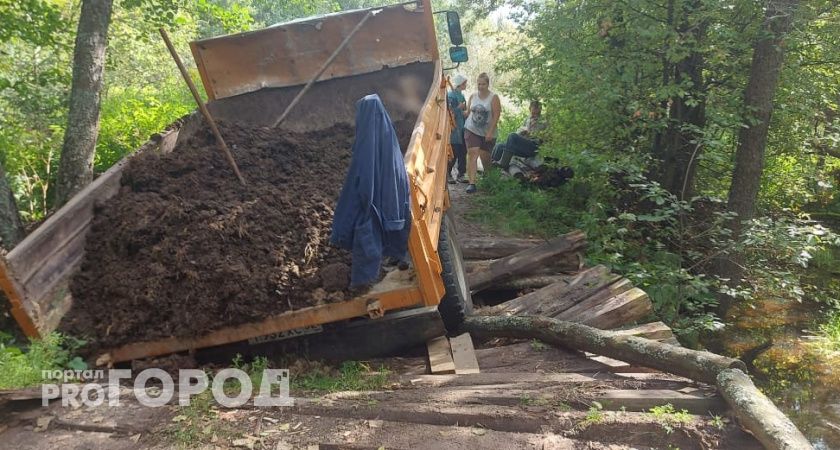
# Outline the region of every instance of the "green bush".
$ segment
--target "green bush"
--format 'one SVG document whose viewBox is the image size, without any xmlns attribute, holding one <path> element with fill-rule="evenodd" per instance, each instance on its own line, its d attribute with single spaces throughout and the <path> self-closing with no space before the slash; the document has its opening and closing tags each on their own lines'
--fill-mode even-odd
<svg viewBox="0 0 840 450">
<path fill-rule="evenodd" d="M 9 335 L 0 335 L 0 389 L 8 389 L 21 388 L 36 385 L 43 381 L 42 375 L 43 371 L 70 369 L 75 370 L 83 370 L 87 368 L 86 363 L 77 356 L 73 356 L 73 352 L 82 346 L 85 342 L 57 333 L 51 333 L 42 339 L 32 341 L 26 349 L 11 345 Z"/>
</svg>

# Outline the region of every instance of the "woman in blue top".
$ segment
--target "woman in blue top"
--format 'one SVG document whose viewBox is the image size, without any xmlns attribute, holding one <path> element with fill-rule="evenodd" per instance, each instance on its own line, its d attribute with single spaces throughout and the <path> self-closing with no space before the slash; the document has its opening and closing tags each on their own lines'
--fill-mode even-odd
<svg viewBox="0 0 840 450">
<path fill-rule="evenodd" d="M 467 107 L 468 118 L 465 122 L 465 140 L 468 152 L 467 169 L 470 184 L 465 191 L 469 193 L 476 192 L 477 170 L 478 159 L 480 156 L 485 172 L 491 169 L 491 154 L 497 135 L 497 127 L 501 111 L 500 99 L 495 93 L 489 90 L 489 76 L 485 73 L 481 73 L 477 80 L 477 92 L 471 95 Z"/>
<path fill-rule="evenodd" d="M 463 92 L 467 86 L 467 78 L 460 74 L 456 74 L 452 79 L 452 89 L 448 92 L 447 97 L 449 109 L 452 112 L 455 125 L 451 132 L 450 143 L 453 150 L 454 156 L 453 160 L 449 162 L 447 175 L 450 185 L 456 182 L 452 175 L 452 170 L 457 161 L 458 173 L 458 181 L 465 182 L 467 149 L 464 140 L 464 128 L 466 108 L 466 102 Z"/>
</svg>

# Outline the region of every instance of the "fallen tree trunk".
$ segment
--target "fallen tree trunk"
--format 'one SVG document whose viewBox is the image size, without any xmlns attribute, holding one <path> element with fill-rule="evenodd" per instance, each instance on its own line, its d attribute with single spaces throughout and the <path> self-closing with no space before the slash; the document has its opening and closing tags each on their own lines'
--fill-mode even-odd
<svg viewBox="0 0 840 450">
<path fill-rule="evenodd" d="M 742 426 L 749 430 L 766 449 L 777 450 L 789 450 L 812 449 L 811 445 L 804 436 L 788 418 L 762 393 L 755 386 L 749 377 L 743 372 L 735 367 L 721 371 L 717 378 L 717 385 L 718 389 L 735 414 Z"/>
<path fill-rule="evenodd" d="M 543 239 L 502 238 L 498 237 L 473 237 L 467 238 L 459 239 L 463 259 L 496 259 L 505 257 L 537 246 L 547 242 Z"/>
<path fill-rule="evenodd" d="M 583 255 L 578 251 L 574 251 L 569 253 L 558 255 L 545 263 L 545 265 L 531 269 L 530 271 L 521 273 L 520 276 L 542 276 L 562 274 L 570 274 L 579 271 L 583 265 Z M 483 259 L 481 260 L 468 260 L 464 262 L 465 268 L 468 275 L 486 270 L 493 264 L 500 260 L 494 259 Z M 510 279 L 496 279 L 484 289 L 486 289 L 498 286 L 514 280 Z"/>
<path fill-rule="evenodd" d="M 536 269 L 549 265 L 549 261 L 560 255 L 577 251 L 585 247 L 586 243 L 584 233 L 580 231 L 574 231 L 551 240 L 543 244 L 492 262 L 485 268 L 478 269 L 468 275 L 470 287 L 474 291 L 480 291 L 497 282 L 510 279 L 518 275 L 530 274 Z"/>
<path fill-rule="evenodd" d="M 633 364 L 637 364 L 715 385 L 719 372 L 732 368 L 746 370 L 744 363 L 738 360 L 703 351 L 692 350 L 681 347 L 603 330 L 580 324 L 538 316 L 534 317 L 494 317 L 474 316 L 466 319 L 463 326 L 464 330 L 476 336 L 489 337 L 507 337 L 529 339 L 538 339 L 550 344 L 605 356 Z"/>
</svg>

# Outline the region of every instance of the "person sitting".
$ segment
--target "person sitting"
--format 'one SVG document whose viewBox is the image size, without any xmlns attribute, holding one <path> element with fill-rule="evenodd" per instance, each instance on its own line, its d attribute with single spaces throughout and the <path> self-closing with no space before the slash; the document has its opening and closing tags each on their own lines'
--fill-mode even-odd
<svg viewBox="0 0 840 450">
<path fill-rule="evenodd" d="M 528 158 L 536 156 L 540 142 L 534 135 L 547 127 L 541 119 L 541 103 L 535 100 L 530 103 L 530 116 L 526 119 L 521 127 L 514 133 L 509 134 L 505 143 L 500 143 L 495 146 L 493 152 L 493 160 L 498 162 L 499 166 L 504 169 L 508 169 L 512 157 L 516 156 L 519 157 Z"/>
</svg>

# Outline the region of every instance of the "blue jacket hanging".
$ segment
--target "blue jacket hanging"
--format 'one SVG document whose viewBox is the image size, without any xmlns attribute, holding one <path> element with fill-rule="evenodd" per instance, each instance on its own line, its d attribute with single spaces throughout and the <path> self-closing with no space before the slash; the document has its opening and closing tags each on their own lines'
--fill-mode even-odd
<svg viewBox="0 0 840 450">
<path fill-rule="evenodd" d="M 352 251 L 351 286 L 368 284 L 378 279 L 383 256 L 387 256 L 403 260 L 406 255 L 410 225 L 409 186 L 402 155 L 394 126 L 378 95 L 372 93 L 356 103 L 356 132 L 350 167 L 335 210 L 331 241 L 335 245 Z"/>
</svg>

